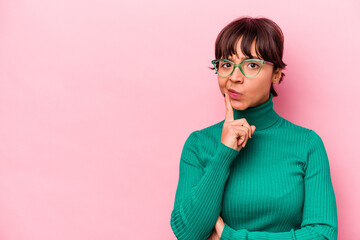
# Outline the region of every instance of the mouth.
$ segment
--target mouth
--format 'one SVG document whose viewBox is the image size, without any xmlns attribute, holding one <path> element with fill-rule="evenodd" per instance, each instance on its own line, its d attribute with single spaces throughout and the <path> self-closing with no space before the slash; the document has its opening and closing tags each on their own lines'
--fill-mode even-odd
<svg viewBox="0 0 360 240">
<path fill-rule="evenodd" d="M 235 91 L 235 90 L 230 88 L 230 89 L 227 90 L 231 93 L 242 95 L 240 94 L 242 93 Z"/>
<path fill-rule="evenodd" d="M 228 93 L 230 97 L 230 98 L 235 99 L 240 99 L 242 96 L 242 94 L 235 91 L 229 89 L 228 92 Z"/>
</svg>

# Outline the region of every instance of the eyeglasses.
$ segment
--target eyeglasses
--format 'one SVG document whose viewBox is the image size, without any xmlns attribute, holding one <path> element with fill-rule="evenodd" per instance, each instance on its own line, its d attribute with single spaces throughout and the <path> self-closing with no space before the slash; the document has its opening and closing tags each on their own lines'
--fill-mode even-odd
<svg viewBox="0 0 360 240">
<path fill-rule="evenodd" d="M 264 61 L 266 60 L 256 59 L 247 59 L 237 64 L 227 59 L 216 59 L 211 61 L 214 67 L 217 74 L 223 77 L 227 77 L 231 75 L 234 71 L 236 67 L 240 67 L 239 68 L 243 75 L 247 77 L 256 77 L 260 72 L 263 65 L 263 64 L 267 64 L 274 65 L 272 62 Z"/>
</svg>

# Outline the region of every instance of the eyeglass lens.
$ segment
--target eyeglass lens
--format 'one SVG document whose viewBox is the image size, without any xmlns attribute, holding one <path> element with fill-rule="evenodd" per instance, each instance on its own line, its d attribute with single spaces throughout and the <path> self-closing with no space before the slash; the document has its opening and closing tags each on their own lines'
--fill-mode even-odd
<svg viewBox="0 0 360 240">
<path fill-rule="evenodd" d="M 261 68 L 261 63 L 257 61 L 246 61 L 241 64 L 241 67 L 245 75 L 245 76 L 249 77 L 257 75 Z M 234 68 L 234 64 L 230 62 L 218 60 L 215 65 L 215 67 L 217 71 L 220 75 L 225 77 L 230 75 L 232 72 Z"/>
</svg>

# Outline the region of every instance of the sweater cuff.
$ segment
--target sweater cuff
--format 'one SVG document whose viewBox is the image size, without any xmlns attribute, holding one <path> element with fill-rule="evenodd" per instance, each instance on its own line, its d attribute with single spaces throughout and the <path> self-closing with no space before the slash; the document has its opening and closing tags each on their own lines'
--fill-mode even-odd
<svg viewBox="0 0 360 240">
<path fill-rule="evenodd" d="M 227 146 L 221 142 L 220 141 L 215 154 L 212 162 L 218 166 L 229 168 L 234 159 L 239 153 L 240 152 L 236 150 Z"/>
<path fill-rule="evenodd" d="M 225 225 L 219 240 L 231 240 L 232 238 L 233 233 L 232 235 L 232 233 L 233 229 L 229 227 L 226 223 L 224 223 Z"/>
<path fill-rule="evenodd" d="M 284 240 L 295 239 L 295 236 L 294 229 L 290 229 L 292 230 L 288 232 L 271 232 L 255 231 L 251 232 L 245 229 L 237 230 L 234 229 L 229 226 L 225 223 L 224 222 L 225 225 L 221 236 L 219 240 L 225 240 L 246 239 L 252 240 L 259 239 L 269 239 Z"/>
</svg>

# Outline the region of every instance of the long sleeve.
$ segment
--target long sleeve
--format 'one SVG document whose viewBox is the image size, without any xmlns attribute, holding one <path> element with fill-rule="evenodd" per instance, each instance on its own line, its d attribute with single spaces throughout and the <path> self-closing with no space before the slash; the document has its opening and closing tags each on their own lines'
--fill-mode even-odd
<svg viewBox="0 0 360 240">
<path fill-rule="evenodd" d="M 179 179 L 175 197 L 175 201 L 173 210 L 171 214 L 170 224 L 175 235 L 178 239 L 184 239 L 188 240 L 192 239 L 201 240 L 209 237 L 220 213 L 221 209 L 221 202 L 226 181 L 230 173 L 230 164 L 239 152 L 225 145 L 219 141 L 215 145 L 216 150 L 209 160 L 207 166 L 203 168 L 199 155 L 198 142 L 199 140 L 198 131 L 194 131 L 188 137 L 184 145 L 181 155 L 179 170 Z M 214 145 L 213 141 L 208 143 Z"/>
<path fill-rule="evenodd" d="M 267 239 L 286 240 L 303 240 L 326 239 L 333 240 L 337 239 L 338 231 L 337 212 L 336 201 L 331 179 L 329 163 L 325 147 L 319 135 L 312 130 L 310 130 L 307 136 L 307 143 L 308 147 L 307 156 L 307 161 L 304 167 L 304 186 L 305 194 L 303 206 L 301 228 L 297 229 L 292 229 L 288 232 L 273 232 L 249 231 L 245 229 L 235 230 L 225 223 L 225 225 L 220 240 L 263 240 Z"/>
</svg>

